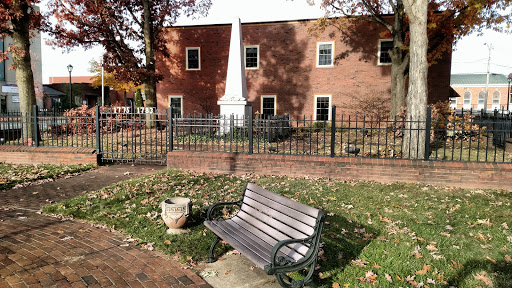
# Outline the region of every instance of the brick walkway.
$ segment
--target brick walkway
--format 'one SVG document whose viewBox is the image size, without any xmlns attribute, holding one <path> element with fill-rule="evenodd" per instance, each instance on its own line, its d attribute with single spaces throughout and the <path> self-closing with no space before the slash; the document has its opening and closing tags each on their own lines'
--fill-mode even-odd
<svg viewBox="0 0 512 288">
<path fill-rule="evenodd" d="M 87 191 L 75 191 L 71 182 L 62 186 L 63 181 L 87 181 L 90 185 L 90 190 L 95 190 L 112 183 L 145 173 L 154 172 L 153 167 L 141 166 L 116 165 L 89 172 L 73 178 L 63 179 L 34 186 L 0 192 L 0 287 L 210 287 L 204 280 L 188 269 L 182 269 L 179 263 L 158 252 L 145 250 L 122 241 L 125 237 L 119 233 L 96 227 L 90 224 L 44 216 L 35 212 L 50 201 L 73 197 Z"/>
</svg>

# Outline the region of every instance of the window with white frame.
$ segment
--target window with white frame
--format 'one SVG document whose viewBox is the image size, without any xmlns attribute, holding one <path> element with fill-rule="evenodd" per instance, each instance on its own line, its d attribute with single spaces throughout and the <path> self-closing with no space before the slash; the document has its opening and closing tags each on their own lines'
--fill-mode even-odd
<svg viewBox="0 0 512 288">
<path fill-rule="evenodd" d="M 186 50 L 186 70 L 200 70 L 200 48 L 198 47 L 187 47 Z"/>
<path fill-rule="evenodd" d="M 259 47 L 258 45 L 255 45 L 251 46 L 245 46 L 245 68 L 248 69 L 258 69 L 259 67 Z"/>
<path fill-rule="evenodd" d="M 493 92 L 492 103 L 492 108 L 495 109 L 499 109 L 500 107 L 500 103 L 501 93 L 499 91 L 495 91 Z"/>
<path fill-rule="evenodd" d="M 484 91 L 480 91 L 482 92 L 479 92 L 478 98 L 478 102 L 477 109 L 484 109 L 484 104 L 486 96 L 486 92 Z"/>
<path fill-rule="evenodd" d="M 463 108 L 466 109 L 470 109 L 471 107 L 471 103 L 472 93 L 470 91 L 466 91 L 464 94 L 463 99 Z"/>
<path fill-rule="evenodd" d="M 183 96 L 179 95 L 172 95 L 174 96 L 169 96 L 169 106 L 171 107 L 172 115 L 179 115 L 179 116 L 183 115 Z"/>
<path fill-rule="evenodd" d="M 449 98 L 450 102 L 450 108 L 455 109 L 457 108 L 457 97 L 451 97 Z"/>
<path fill-rule="evenodd" d="M 261 114 L 263 119 L 266 119 L 272 116 L 276 115 L 276 96 L 274 95 L 264 95 L 266 96 L 261 96 Z"/>
<path fill-rule="evenodd" d="M 378 65 L 391 65 L 392 61 L 389 52 L 393 47 L 393 40 L 391 39 L 379 39 L 378 56 Z"/>
<path fill-rule="evenodd" d="M 330 117 L 329 108 L 331 105 L 331 96 L 329 95 L 316 95 L 315 98 L 315 120 L 320 121 L 326 121 L 330 120 Z"/>
<path fill-rule="evenodd" d="M 334 59 L 334 42 L 318 42 L 317 45 L 317 67 L 333 67 Z"/>
</svg>

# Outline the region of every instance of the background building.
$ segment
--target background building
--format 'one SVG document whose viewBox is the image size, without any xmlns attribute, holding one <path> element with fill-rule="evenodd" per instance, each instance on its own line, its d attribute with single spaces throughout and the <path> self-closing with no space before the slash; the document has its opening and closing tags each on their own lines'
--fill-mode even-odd
<svg viewBox="0 0 512 288">
<path fill-rule="evenodd" d="M 97 105 L 101 105 L 101 87 L 94 88 L 91 84 L 93 83 L 92 76 L 72 76 L 71 81 L 74 93 L 73 96 L 75 105 L 87 105 L 90 107 Z M 104 87 L 105 105 L 115 104 L 118 106 L 130 106 L 132 103 L 134 98 L 135 90 L 133 89 L 125 93 L 125 91 L 118 91 L 110 89 L 107 85 Z M 70 76 L 57 76 L 55 77 L 49 77 L 49 87 L 64 92 L 68 95 Z"/>
<path fill-rule="evenodd" d="M 13 63 L 12 57 L 9 53 L 9 59 L 5 61 L 0 62 L 0 84 L 1 88 L 0 93 L 0 112 L 11 111 L 19 111 L 20 108 L 19 103 L 19 96 L 16 81 L 16 70 L 12 69 L 9 69 Z M 41 109 L 43 106 L 43 98 L 42 71 L 41 48 L 41 37 L 39 32 L 36 32 L 35 37 L 30 39 L 31 44 L 30 49 L 36 96 L 36 103 Z M 0 39 L 0 50 L 4 51 L 13 43 L 11 38 L 7 37 L 3 40 Z"/>
<path fill-rule="evenodd" d="M 311 116 L 318 120 L 330 119 L 329 107 L 335 104 L 342 113 L 351 112 L 346 104 L 376 94 L 388 103 L 390 98 L 391 60 L 387 52 L 392 40 L 381 36 L 385 31 L 378 25 L 366 23 L 347 31 L 352 31 L 343 37 L 336 28 L 330 27 L 314 36 L 308 31 L 314 24 L 315 20 L 301 20 L 242 24 L 242 30 L 247 84 L 249 101 L 253 101 L 253 111 L 268 115 L 286 114 Z M 171 104 L 182 114 L 219 113 L 218 99 L 224 95 L 230 39 L 231 25 L 185 26 L 168 28 L 166 38 L 171 56 L 170 60 L 157 54 L 157 70 L 165 77 L 157 86 L 158 108 L 164 109 Z M 429 80 L 428 103 L 434 103 L 441 100 L 448 100 L 450 95 L 450 83 L 451 53 L 429 68 Z"/>
<path fill-rule="evenodd" d="M 486 88 L 487 74 L 452 74 L 450 84 L 456 94 L 450 97 L 451 107 L 459 109 L 484 109 L 484 102 L 486 94 Z M 509 91 L 509 82 L 506 75 L 499 74 L 489 74 L 489 94 L 487 98 L 487 110 L 502 109 L 507 109 L 507 102 L 511 99 L 506 95 Z"/>
</svg>

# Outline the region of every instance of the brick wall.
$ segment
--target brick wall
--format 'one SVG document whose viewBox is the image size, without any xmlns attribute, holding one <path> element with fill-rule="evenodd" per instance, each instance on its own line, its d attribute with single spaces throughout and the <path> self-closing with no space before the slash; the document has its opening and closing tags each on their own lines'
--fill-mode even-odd
<svg viewBox="0 0 512 288">
<path fill-rule="evenodd" d="M 492 188 L 512 190 L 512 164 L 426 161 L 358 158 L 338 158 L 286 155 L 252 155 L 232 153 L 215 153 L 174 151 L 169 153 L 167 157 L 167 168 L 179 168 L 201 172 L 238 173 L 248 173 L 295 176 L 326 177 L 340 179 L 349 179 L 366 180 L 386 183 L 397 182 L 417 182 L 426 184 L 443 185 L 466 188 Z"/>
<path fill-rule="evenodd" d="M 81 148 L 64 148 L 42 147 L 8 146 L 0 146 L 0 163 L 17 164 L 61 164 L 65 165 L 90 164 L 97 164 L 97 154 L 95 153 L 95 149 Z"/>
<path fill-rule="evenodd" d="M 314 116 L 315 95 L 331 95 L 331 105 L 336 105 L 340 114 L 349 112 L 345 105 L 353 99 L 375 94 L 390 97 L 391 65 L 377 65 L 377 58 L 379 38 L 388 38 L 382 27 L 365 21 L 360 25 L 348 25 L 343 29 L 350 32 L 344 37 L 335 27 L 328 27 L 324 32 L 314 36 L 307 29 L 314 25 L 314 21 L 292 21 L 290 22 L 250 23 L 242 25 L 243 45 L 258 45 L 260 54 L 259 69 L 246 70 L 248 97 L 253 103 L 253 111 L 261 111 L 260 101 L 262 95 L 276 95 L 277 114 L 284 114 Z M 159 109 L 168 108 L 168 96 L 183 96 L 184 114 L 219 113 L 218 99 L 224 95 L 228 60 L 231 25 L 211 25 L 168 28 L 166 38 L 167 46 L 172 57 L 167 59 L 157 54 L 157 71 L 165 77 L 157 86 Z M 429 103 L 448 99 L 450 90 L 451 55 L 447 55 L 429 68 Z M 334 42 L 334 55 L 339 58 L 334 67 L 316 67 L 317 49 L 317 42 Z M 186 71 L 186 47 L 200 47 L 200 71 Z"/>
</svg>

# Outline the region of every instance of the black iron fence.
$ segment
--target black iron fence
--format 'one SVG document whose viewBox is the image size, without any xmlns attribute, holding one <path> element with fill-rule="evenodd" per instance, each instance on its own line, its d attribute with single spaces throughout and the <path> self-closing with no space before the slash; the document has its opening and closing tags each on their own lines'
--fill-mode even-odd
<svg viewBox="0 0 512 288">
<path fill-rule="evenodd" d="M 425 120 L 409 120 L 404 117 L 382 118 L 367 116 L 337 115 L 335 106 L 330 112 L 330 120 L 318 121 L 311 117 L 294 117 L 287 115 L 265 118 L 249 113 L 249 117 L 201 115 L 186 116 L 180 115 L 169 115 L 168 111 L 140 109 L 132 112 L 127 106 L 104 109 L 97 107 L 78 114 L 38 111 L 34 107 L 33 116 L 28 118 L 18 112 L 0 114 L 0 145 L 26 145 L 56 147 L 95 148 L 105 161 L 140 162 L 150 162 L 165 163 L 167 152 L 176 150 L 210 152 L 233 152 L 253 154 L 275 154 L 344 157 L 362 157 L 400 159 L 417 158 L 427 160 L 494 162 L 512 162 L 512 117 L 505 111 L 486 113 L 482 111 L 453 111 L 443 115 L 433 114 L 430 107 Z"/>
<path fill-rule="evenodd" d="M 273 153 L 278 154 L 341 157 L 363 157 L 401 159 L 419 158 L 426 160 L 470 161 L 485 162 L 512 162 L 512 141 L 508 142 L 512 135 L 512 117 L 504 111 L 490 113 L 469 111 L 464 110 L 443 115 L 432 115 L 432 110 L 428 108 L 427 118 L 423 120 L 409 120 L 404 117 L 382 118 L 368 116 L 336 115 L 336 108 L 332 107 L 330 121 L 318 121 L 311 117 L 278 116 L 262 119 L 250 113 L 248 117 L 226 116 L 215 117 L 211 115 L 191 116 L 186 117 L 182 116 L 172 119 L 170 150 L 179 150 L 213 152 L 237 152 L 255 154 Z"/>
</svg>

